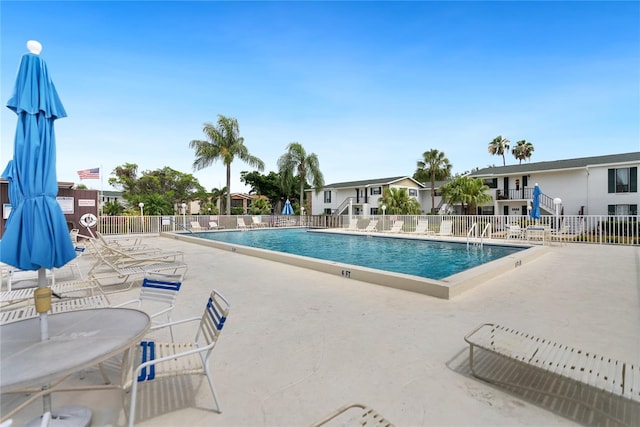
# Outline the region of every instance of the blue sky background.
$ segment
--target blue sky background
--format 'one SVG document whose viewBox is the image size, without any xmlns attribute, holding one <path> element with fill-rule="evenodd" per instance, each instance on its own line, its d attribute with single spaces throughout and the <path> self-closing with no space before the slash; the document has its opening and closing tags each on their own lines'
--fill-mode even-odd
<svg viewBox="0 0 640 427">
<path fill-rule="evenodd" d="M 515 142 L 523 138 L 534 144 L 533 162 L 640 150 L 640 2 L 190 2 L 6 1 L 0 2 L 1 100 L 4 107 L 11 95 L 20 58 L 30 38 L 43 43 L 42 53 L 69 116 L 56 122 L 58 180 L 80 182 L 76 170 L 102 166 L 105 190 L 112 169 L 127 162 L 139 164 L 139 172 L 168 166 L 195 175 L 208 190 L 225 186 L 225 169 L 221 163 L 195 173 L 192 168 L 194 154 L 188 141 L 205 138 L 201 128 L 205 121 L 216 122 L 218 113 L 237 118 L 248 150 L 266 163 L 265 173 L 277 170 L 276 162 L 291 141 L 300 142 L 309 153 L 317 153 L 326 183 L 413 174 L 423 152 L 435 148 L 447 154 L 455 173 L 503 162 L 500 157 L 488 155 L 487 144 L 499 134 Z M 1 169 L 12 156 L 16 117 L 7 107 L 1 109 Z M 239 181 L 240 171 L 251 169 L 239 160 L 232 165 L 232 192 L 248 190 Z M 100 188 L 100 181 L 83 181 L 91 188 Z M 507 165 L 518 161 L 508 154 Z"/>
</svg>

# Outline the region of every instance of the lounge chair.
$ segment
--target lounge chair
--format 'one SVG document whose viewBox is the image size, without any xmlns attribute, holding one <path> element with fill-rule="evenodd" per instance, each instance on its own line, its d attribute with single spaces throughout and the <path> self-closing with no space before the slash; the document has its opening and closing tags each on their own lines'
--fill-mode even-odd
<svg viewBox="0 0 640 427">
<path fill-rule="evenodd" d="M 439 232 L 435 234 L 439 236 L 453 236 L 453 222 L 450 220 L 442 220 L 440 226 Z"/>
<path fill-rule="evenodd" d="M 378 220 L 377 220 L 373 219 L 375 220 L 370 220 L 370 221 L 365 228 L 361 229 L 358 229 L 358 231 L 369 232 L 373 232 L 377 231 L 376 227 L 377 227 Z"/>
<path fill-rule="evenodd" d="M 268 226 L 268 223 L 262 221 L 261 216 L 252 216 L 252 226 L 256 228 L 263 228 Z"/>
<path fill-rule="evenodd" d="M 217 222 L 215 221 L 210 221 L 209 224 L 209 229 L 219 229 L 224 227 L 219 226 Z"/>
<path fill-rule="evenodd" d="M 239 217 L 237 219 L 237 228 L 240 229 L 246 230 L 249 229 L 249 226 L 245 223 L 243 218 Z"/>
<path fill-rule="evenodd" d="M 85 297 L 73 298 L 65 298 L 61 300 L 52 300 L 49 313 L 54 314 L 70 311 L 97 308 L 110 307 L 109 299 L 103 294 L 98 294 Z M 26 305 L 13 309 L 0 311 L 0 325 L 2 325 L 18 321 L 39 316 L 34 305 Z"/>
<path fill-rule="evenodd" d="M 123 389 L 131 389 L 128 426 L 133 427 L 135 420 L 138 383 L 142 382 L 187 375 L 206 376 L 216 407 L 215 411 L 221 413 L 220 407 L 210 371 L 209 362 L 212 352 L 218 340 L 229 313 L 230 306 L 227 300 L 215 290 L 211 293 L 202 316 L 194 317 L 169 323 L 160 327 L 166 327 L 191 322 L 198 322 L 199 326 L 193 341 L 177 343 L 169 342 L 143 341 L 138 347 L 137 361 L 142 361 L 139 365 L 123 370 L 127 375 L 123 383 Z M 158 326 L 151 329 L 158 330 Z M 124 357 L 125 361 L 130 358 Z"/>
<path fill-rule="evenodd" d="M 321 420 L 311 425 L 311 427 L 319 427 L 325 425 L 349 425 L 354 425 L 378 427 L 392 427 L 395 425 L 387 420 L 380 414 L 371 408 L 365 405 L 357 403 L 346 405 L 336 410 Z"/>
<path fill-rule="evenodd" d="M 601 391 L 640 404 L 640 365 L 637 361 L 630 363 L 599 355 L 546 339 L 508 327 L 489 323 L 478 326 L 463 338 L 470 345 L 469 361 L 472 375 L 491 383 L 530 390 L 534 389 L 536 393 L 546 393 L 540 384 L 546 382 L 529 375 L 519 376 L 519 380 L 509 381 L 500 369 L 481 369 L 482 373 L 477 370 L 474 361 L 474 349 L 478 348 L 553 377 L 560 377 L 578 384 L 578 390 L 582 389 L 581 385 L 585 385 Z M 599 399 L 586 398 L 587 393 L 577 393 L 582 397 L 572 398 L 575 402 L 597 411 Z M 621 425 L 640 425 L 640 414 L 629 424 L 622 421 Z M 557 391 L 555 386 L 548 394 L 556 395 Z M 534 380 L 537 384 L 529 384 Z"/>
<path fill-rule="evenodd" d="M 394 222 L 389 230 L 385 230 L 385 232 L 394 233 L 401 233 L 404 225 L 404 221 L 400 220 L 399 220 L 394 221 Z"/>
<path fill-rule="evenodd" d="M 205 229 L 200 225 L 201 224 L 197 221 L 192 221 L 190 222 L 191 226 L 191 230 L 194 231 L 201 231 Z"/>
</svg>

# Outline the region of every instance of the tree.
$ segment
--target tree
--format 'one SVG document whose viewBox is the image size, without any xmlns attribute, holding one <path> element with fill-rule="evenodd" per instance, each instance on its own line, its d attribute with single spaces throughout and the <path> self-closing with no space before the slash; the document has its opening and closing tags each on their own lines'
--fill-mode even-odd
<svg viewBox="0 0 640 427">
<path fill-rule="evenodd" d="M 452 205 L 459 203 L 462 205 L 462 213 L 467 214 L 475 210 L 477 206 L 492 200 L 491 195 L 486 192 L 489 188 L 481 178 L 472 178 L 468 176 L 459 176 L 442 186 L 440 190 L 444 201 Z"/>
<path fill-rule="evenodd" d="M 147 194 L 134 196 L 130 201 L 131 208 L 138 212 L 137 210 L 140 202 L 144 203 L 144 213 L 147 215 L 169 215 L 174 213 L 174 204 L 165 198 L 163 194 L 155 193 L 151 193 Z"/>
<path fill-rule="evenodd" d="M 509 147 L 510 141 L 506 138 L 501 137 L 503 136 L 498 136 L 489 143 L 488 148 L 489 153 L 493 155 L 498 155 L 502 156 L 503 160 L 503 166 L 505 166 L 506 162 L 504 154 L 509 151 Z"/>
<path fill-rule="evenodd" d="M 226 214 L 230 216 L 231 199 L 230 201 L 231 183 L 231 165 L 236 157 L 261 171 L 264 170 L 264 162 L 260 159 L 250 154 L 247 148 L 244 144 L 244 138 L 239 135 L 239 127 L 237 119 L 218 115 L 217 127 L 208 122 L 204 123 L 203 130 L 207 140 L 194 140 L 190 141 L 189 146 L 194 149 L 196 158 L 193 164 L 194 170 L 199 170 L 212 165 L 216 160 L 221 160 L 226 168 L 226 183 L 227 193 Z"/>
<path fill-rule="evenodd" d="M 213 188 L 211 192 L 211 202 L 215 205 L 219 207 L 220 212 L 226 211 L 226 203 L 227 187 L 221 188 L 223 189 Z"/>
<path fill-rule="evenodd" d="M 421 182 L 426 182 L 428 178 L 431 183 L 431 212 L 435 214 L 435 180 L 445 180 L 451 176 L 451 170 L 452 166 L 444 153 L 439 151 L 436 148 L 423 153 L 423 160 L 419 160 L 417 163 L 417 169 L 414 174 L 413 178 Z"/>
<path fill-rule="evenodd" d="M 120 215 L 124 212 L 125 208 L 116 200 L 112 200 L 114 201 L 109 201 L 104 204 L 103 209 L 103 214 L 111 216 L 116 216 Z"/>
<path fill-rule="evenodd" d="M 128 194 L 134 191 L 137 180 L 137 175 L 138 165 L 133 163 L 125 163 L 124 165 L 118 166 L 113 170 L 112 175 L 115 175 L 115 178 L 109 178 L 108 183 L 115 188 L 119 188 L 123 191 L 123 196 L 126 200 Z"/>
<path fill-rule="evenodd" d="M 314 152 L 308 155 L 302 145 L 296 142 L 292 142 L 287 147 L 287 152 L 280 157 L 277 163 L 284 185 L 293 183 L 295 177 L 299 178 L 299 200 L 300 206 L 304 206 L 304 186 L 308 180 L 317 193 L 324 187 L 324 179 L 319 167 L 319 161 L 317 156 Z"/>
<path fill-rule="evenodd" d="M 381 209 L 382 205 L 386 206 L 385 213 L 392 215 L 417 215 L 421 213 L 421 208 L 419 202 L 414 198 L 409 196 L 407 188 L 400 188 L 393 187 L 389 188 L 385 188 L 382 195 L 378 201 L 378 208 Z"/>
<path fill-rule="evenodd" d="M 252 172 L 242 171 L 240 175 L 240 180 L 251 188 L 250 193 L 266 196 L 272 205 L 276 205 L 280 198 L 288 195 L 288 192 L 281 192 L 281 179 L 280 175 L 272 171 L 268 175 L 264 175 L 259 172 L 255 171 Z"/>
<path fill-rule="evenodd" d="M 516 146 L 512 148 L 512 153 L 515 158 L 519 160 L 519 164 L 521 164 L 522 160 L 527 160 L 531 158 L 533 151 L 534 153 L 534 148 L 533 144 L 525 140 L 521 140 L 516 143 Z"/>
<path fill-rule="evenodd" d="M 262 198 L 257 198 L 259 199 L 254 199 L 250 206 L 248 210 L 250 214 L 255 215 L 271 214 L 271 204 L 266 200 Z"/>
</svg>

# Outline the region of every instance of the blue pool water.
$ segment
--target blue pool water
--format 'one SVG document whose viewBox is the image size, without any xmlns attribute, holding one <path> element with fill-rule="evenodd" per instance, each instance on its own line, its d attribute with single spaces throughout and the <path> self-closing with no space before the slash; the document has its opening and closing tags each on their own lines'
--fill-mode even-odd
<svg viewBox="0 0 640 427">
<path fill-rule="evenodd" d="M 299 229 L 259 229 L 261 230 L 195 233 L 194 236 L 211 240 L 292 254 L 331 261 L 434 279 L 441 279 L 463 271 L 523 250 L 517 247 L 488 245 L 467 247 L 466 243 L 455 243 L 430 240 L 421 240 L 365 235 L 333 234 L 316 232 Z"/>
</svg>

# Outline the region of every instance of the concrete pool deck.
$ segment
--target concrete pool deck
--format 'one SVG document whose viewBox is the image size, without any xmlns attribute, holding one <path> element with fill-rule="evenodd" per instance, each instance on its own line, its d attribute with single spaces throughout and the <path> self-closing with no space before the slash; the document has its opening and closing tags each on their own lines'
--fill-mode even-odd
<svg viewBox="0 0 640 427">
<path fill-rule="evenodd" d="M 212 287 L 218 290 L 231 301 L 231 312 L 211 364 L 223 414 L 212 413 L 213 403 L 207 386 L 196 379 L 197 391 L 192 393 L 191 381 L 160 382 L 141 389 L 145 410 L 139 413 L 136 426 L 306 426 L 349 402 L 368 404 L 398 426 L 539 426 L 616 425 L 594 422 L 593 414 L 567 403 L 559 404 L 556 399 L 513 391 L 478 380 L 468 372 L 468 347 L 462 337 L 483 322 L 499 323 L 617 359 L 632 362 L 640 361 L 640 247 L 575 244 L 549 247 L 544 255 L 515 269 L 509 270 L 450 300 L 446 300 L 382 286 L 173 239 L 147 236 L 144 243 L 169 250 L 184 250 L 189 269 L 174 312 L 174 320 L 199 314 Z M 82 393 L 61 393 L 53 395 L 53 408 L 69 404 L 83 404 L 93 409 L 93 426 L 122 426 L 125 422 L 120 392 L 114 391 Z M 41 402 L 33 404 L 15 418 L 17 426 L 41 413 Z M 133 298 L 138 289 L 109 295 L 114 304 Z M 99 381 L 97 370 L 91 370 L 84 381 Z M 92 259 L 85 255 L 80 260 L 85 272 Z M 18 397 L 2 397 L 2 409 Z M 178 332 L 179 336 L 192 337 L 192 330 Z"/>
</svg>

